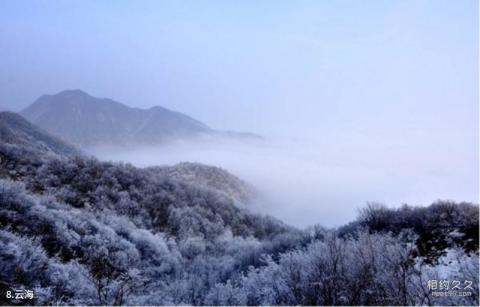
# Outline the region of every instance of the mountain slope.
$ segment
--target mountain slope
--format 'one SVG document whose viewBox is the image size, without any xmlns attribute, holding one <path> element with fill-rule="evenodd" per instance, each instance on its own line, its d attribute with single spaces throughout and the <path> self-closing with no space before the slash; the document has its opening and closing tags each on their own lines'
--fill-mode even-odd
<svg viewBox="0 0 480 307">
<path fill-rule="evenodd" d="M 19 113 L 35 124 L 49 132 L 75 144 L 86 147 L 98 145 L 111 145 L 144 144 L 159 143 L 171 138 L 190 137 L 202 133 L 208 133 L 212 130 L 202 123 L 183 114 L 160 107 L 154 107 L 146 110 L 137 108 L 132 108 L 115 101 L 104 98 L 95 98 L 80 90 L 67 90 L 54 95 L 43 95 L 27 108 Z"/>
<path fill-rule="evenodd" d="M 128 298 L 135 299 L 127 302 L 134 305 L 182 304 L 193 300 L 187 296 L 191 289 L 181 290 L 184 284 L 192 284 L 192 290 L 206 292 L 211 285 L 195 285 L 199 267 L 211 270 L 210 280 L 216 282 L 231 274 L 245 271 L 250 264 L 260 263 L 261 254 L 279 252 L 291 247 L 302 238 L 301 232 L 272 218 L 257 215 L 236 206 L 227 193 L 189 181 L 186 177 L 178 176 L 154 168 L 142 169 L 127 164 L 103 162 L 88 157 L 63 155 L 66 145 L 42 132 L 15 113 L 7 113 L 0 116 L 1 148 L 11 146 L 14 150 L 5 152 L 7 163 L 0 163 L 0 291 L 4 293 L 12 289 L 34 289 L 35 295 L 32 306 L 56 302 L 62 305 L 123 305 Z M 201 166 L 202 176 L 216 178 L 218 169 Z M 0 305 L 13 305 L 22 303 L 1 296 Z M 189 174 L 196 169 L 195 164 L 188 164 Z M 228 175 L 225 171 L 221 171 L 221 179 Z M 155 298 L 151 291 L 159 293 L 159 299 Z M 30 159 L 31 155 L 40 159 Z"/>
<path fill-rule="evenodd" d="M 218 137 L 245 139 L 259 139 L 256 135 L 248 133 L 226 132 L 213 130 L 206 125 L 184 114 L 176 112 L 157 106 L 147 109 L 132 108 L 110 99 L 94 97 L 80 90 L 67 90 L 54 95 L 43 95 L 27 108 L 19 113 L 28 120 L 49 132 L 83 148 L 90 148 L 96 146 L 109 146 L 142 145 L 159 144 L 169 140 L 197 137 L 201 135 L 208 135 Z"/>
<path fill-rule="evenodd" d="M 0 112 L 0 144 L 4 147 L 15 147 L 27 151 L 32 155 L 43 155 L 50 154 L 65 156 L 79 155 L 82 153 L 79 150 L 55 137 L 50 135 L 41 129 L 35 126 L 16 113 L 10 112 Z"/>
</svg>

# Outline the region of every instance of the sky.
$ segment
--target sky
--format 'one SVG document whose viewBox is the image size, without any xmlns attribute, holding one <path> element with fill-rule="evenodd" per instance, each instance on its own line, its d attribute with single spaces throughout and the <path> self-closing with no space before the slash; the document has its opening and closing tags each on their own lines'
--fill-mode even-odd
<svg viewBox="0 0 480 307">
<path fill-rule="evenodd" d="M 221 1 L 16 1 L 2 0 L 0 6 L 0 99 L 2 106 L 15 110 L 25 107 L 42 94 L 52 94 L 65 89 L 79 88 L 96 96 L 109 97 L 130 105 L 145 107 L 160 105 L 189 114 L 216 128 L 240 130 L 254 130 L 260 133 L 284 134 L 293 130 L 293 135 L 308 130 L 314 135 L 343 126 L 347 129 L 379 129 L 396 125 L 420 130 L 439 129 L 452 120 L 459 130 L 471 130 L 477 125 L 478 41 L 478 4 L 476 0 L 444 1 Z"/>
<path fill-rule="evenodd" d="M 217 129 L 248 131 L 274 138 L 288 138 L 299 147 L 308 146 L 308 151 L 349 164 L 356 164 L 400 176 L 404 182 L 426 175 L 442 176 L 459 188 L 448 195 L 473 201 L 478 201 L 478 1 L 467 0 L 305 1 L 206 1 L 45 1 L 1 0 L 0 5 L 0 107 L 18 111 L 43 94 L 53 94 L 65 89 L 81 89 L 95 96 L 111 98 L 129 105 L 144 108 L 159 105 L 188 114 Z M 446 191 L 443 185 L 436 190 Z"/>
</svg>

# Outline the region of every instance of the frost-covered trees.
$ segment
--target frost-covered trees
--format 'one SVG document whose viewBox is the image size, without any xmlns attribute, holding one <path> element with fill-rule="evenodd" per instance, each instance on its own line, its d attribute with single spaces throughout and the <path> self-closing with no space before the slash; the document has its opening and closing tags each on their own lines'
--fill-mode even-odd
<svg viewBox="0 0 480 307">
<path fill-rule="evenodd" d="M 275 249 L 271 243 L 264 248 L 261 239 L 249 235 L 235 236 L 230 227 L 219 220 L 208 220 L 209 213 L 201 210 L 193 213 L 187 210 L 195 207 L 185 207 L 183 216 L 170 219 L 183 226 L 167 232 L 158 231 L 156 227 L 144 228 L 131 221 L 128 215 L 120 215 L 108 207 L 101 210 L 76 207 L 56 201 L 54 195 L 37 196 L 28 192 L 23 184 L 0 180 L 0 224 L 7 238 L 18 238 L 6 241 L 0 261 L 4 286 L 37 289 L 38 300 L 44 302 L 87 304 L 126 304 L 130 302 L 163 304 L 170 303 L 201 303 L 210 289 L 218 282 L 224 282 L 232 275 L 257 262 L 261 254 Z M 60 278 L 68 278 L 79 283 L 77 286 L 59 282 Z M 195 223 L 200 226 L 188 232 L 189 223 Z M 154 298 L 147 296 L 153 291 L 158 295 Z M 270 233 L 272 240 L 276 234 Z M 56 268 L 54 276 L 51 268 Z"/>
<path fill-rule="evenodd" d="M 236 202 L 240 204 L 248 202 L 251 198 L 253 193 L 253 188 L 237 177 L 218 167 L 204 165 L 199 163 L 190 163 L 184 162 L 173 166 L 153 167 L 150 168 L 154 174 L 159 174 L 166 177 L 216 191 L 221 193 L 231 198 Z"/>
<path fill-rule="evenodd" d="M 276 221 L 248 215 L 248 219 L 240 219 L 246 228 L 251 227 L 256 230 L 238 236 L 228 224 L 224 224 L 221 214 L 213 215 L 202 205 L 198 211 L 190 211 L 196 206 L 174 207 L 173 216 L 166 219 L 167 225 L 174 220 L 168 231 L 161 231 L 151 223 L 131 220 L 146 218 L 141 214 L 121 214 L 108 206 L 100 210 L 91 206 L 78 208 L 56 201 L 56 194 L 35 195 L 28 191 L 23 184 L 0 180 L 0 285 L 2 289 L 15 288 L 35 289 L 35 304 L 112 304 L 277 305 L 421 305 L 426 304 L 445 305 L 478 305 L 478 253 L 466 250 L 463 245 L 449 247 L 434 263 L 419 253 L 418 235 L 411 229 L 404 229 L 397 234 L 360 229 L 348 234 L 316 227 L 303 231 L 275 226 Z M 432 295 L 427 282 L 433 279 L 472 281 L 473 295 L 461 297 L 440 297 Z M 137 196 L 119 196 L 127 203 Z"/>
<path fill-rule="evenodd" d="M 101 162 L 92 158 L 48 156 L 42 155 L 31 157 L 19 146 L 0 143 L 0 206 L 0 290 L 27 289 L 35 291 L 35 299 L 30 304 L 107 305 L 169 305 L 173 304 L 218 305 L 478 305 L 478 206 L 465 203 L 439 202 L 427 207 L 405 207 L 392 209 L 379 205 L 368 206 L 353 223 L 338 229 L 328 230 L 317 225 L 303 231 L 290 227 L 271 217 L 257 215 L 238 207 L 232 195 L 243 190 L 233 188 L 234 180 L 220 184 L 227 174 L 204 166 L 184 165 L 177 169 L 140 169 L 127 164 Z M 472 296 L 436 297 L 426 285 L 433 279 L 472 281 Z M 0 304 L 7 305 L 21 303 L 0 297 Z M 186 180 L 194 169 L 204 173 Z M 198 183 L 199 177 L 208 180 L 207 186 Z"/>
<path fill-rule="evenodd" d="M 427 261 L 435 262 L 440 256 L 444 255 L 447 248 L 458 247 L 462 248 L 467 252 L 474 252 L 478 251 L 479 224 L 478 205 L 474 205 L 466 202 L 456 203 L 449 201 L 438 201 L 427 207 L 413 207 L 405 205 L 397 209 L 388 208 L 384 205 L 375 203 L 371 203 L 361 210 L 359 217 L 357 220 L 339 229 L 340 235 L 345 236 L 362 228 L 366 228 L 372 232 L 380 232 L 398 234 L 406 229 L 411 229 L 417 236 L 416 242 L 418 249 L 418 253 L 422 256 L 426 257 Z"/>
<path fill-rule="evenodd" d="M 275 261 L 270 257 L 264 257 L 264 265 L 258 268 L 252 268 L 241 277 L 216 286 L 207 294 L 206 303 L 225 305 L 237 304 L 244 305 L 422 305 L 426 304 L 445 305 L 478 305 L 478 254 L 467 254 L 461 249 L 455 249 L 457 263 L 450 262 L 446 266 L 444 262 L 434 265 L 425 263 L 423 259 L 415 256 L 415 246 L 412 241 L 405 241 L 395 236 L 384 234 L 370 234 L 366 232 L 356 233 L 356 238 L 345 239 L 339 238 L 333 233 L 328 233 L 323 241 L 314 241 L 304 249 L 297 249 L 281 254 L 279 260 Z M 428 279 L 436 280 L 440 279 L 470 281 L 475 284 L 471 296 L 445 297 L 434 297 L 428 287 Z"/>
</svg>

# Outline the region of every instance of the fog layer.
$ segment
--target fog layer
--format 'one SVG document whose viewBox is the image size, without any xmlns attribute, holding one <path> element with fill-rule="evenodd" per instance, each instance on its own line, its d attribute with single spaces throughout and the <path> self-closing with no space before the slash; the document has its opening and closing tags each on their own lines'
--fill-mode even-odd
<svg viewBox="0 0 480 307">
<path fill-rule="evenodd" d="M 367 201 L 383 202 L 390 206 L 398 206 L 404 203 L 415 205 L 427 205 L 439 198 L 477 202 L 478 182 L 474 169 L 468 166 L 468 158 L 464 164 L 449 165 L 449 152 L 437 153 L 431 156 L 417 156 L 400 147 L 380 147 L 359 138 L 356 143 L 328 140 L 318 141 L 294 139 L 287 140 L 269 139 L 264 142 L 244 142 L 228 140 L 206 139 L 191 141 L 180 141 L 163 146 L 138 148 L 129 150 L 105 148 L 97 148 L 91 151 L 100 159 L 129 162 L 137 166 L 148 166 L 170 164 L 186 161 L 203 163 L 222 167 L 249 183 L 256 191 L 256 197 L 249 206 L 253 211 L 271 214 L 292 225 L 303 227 L 314 224 L 321 224 L 325 226 L 338 226 L 352 220 L 356 216 L 358 208 L 363 207 Z"/>
</svg>

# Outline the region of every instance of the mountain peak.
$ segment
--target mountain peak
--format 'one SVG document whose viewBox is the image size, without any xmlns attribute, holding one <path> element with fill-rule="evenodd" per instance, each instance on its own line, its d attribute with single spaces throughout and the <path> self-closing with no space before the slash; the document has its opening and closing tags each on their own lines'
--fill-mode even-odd
<svg viewBox="0 0 480 307">
<path fill-rule="evenodd" d="M 201 122 L 195 120 L 184 114 L 172 111 L 159 106 L 148 109 L 133 108 L 110 99 L 94 97 L 79 89 L 68 89 L 53 95 L 45 95 L 36 100 L 32 105 L 21 111 L 21 115 L 48 132 L 64 139 L 74 144 L 86 147 L 109 145 L 143 144 L 157 144 L 172 139 L 194 137 L 201 133 L 211 132 L 209 128 Z"/>
<path fill-rule="evenodd" d="M 55 103 L 55 104 L 67 102 L 74 103 L 83 102 L 94 99 L 94 97 L 82 90 L 78 89 L 70 89 L 64 90 L 59 92 L 55 94 L 46 94 L 39 97 L 32 105 L 34 105 L 37 103 L 43 104 L 45 103 L 50 104 Z"/>
<path fill-rule="evenodd" d="M 67 89 L 69 90 L 64 90 L 60 92 L 53 96 L 73 97 L 93 97 L 84 91 L 79 89 Z"/>
<path fill-rule="evenodd" d="M 159 106 L 152 107 L 148 109 L 133 108 L 110 99 L 94 97 L 79 89 L 68 89 L 53 95 L 45 95 L 36 100 L 33 104 L 19 113 L 28 120 L 48 132 L 64 139 L 73 144 L 86 148 L 97 146 L 120 145 L 153 145 L 172 140 L 191 138 L 203 135 L 234 137 L 239 137 L 241 134 L 231 133 L 224 133 L 212 129 L 203 123 L 185 114 Z M 248 134 L 243 134 L 241 138 L 249 138 Z"/>
</svg>

